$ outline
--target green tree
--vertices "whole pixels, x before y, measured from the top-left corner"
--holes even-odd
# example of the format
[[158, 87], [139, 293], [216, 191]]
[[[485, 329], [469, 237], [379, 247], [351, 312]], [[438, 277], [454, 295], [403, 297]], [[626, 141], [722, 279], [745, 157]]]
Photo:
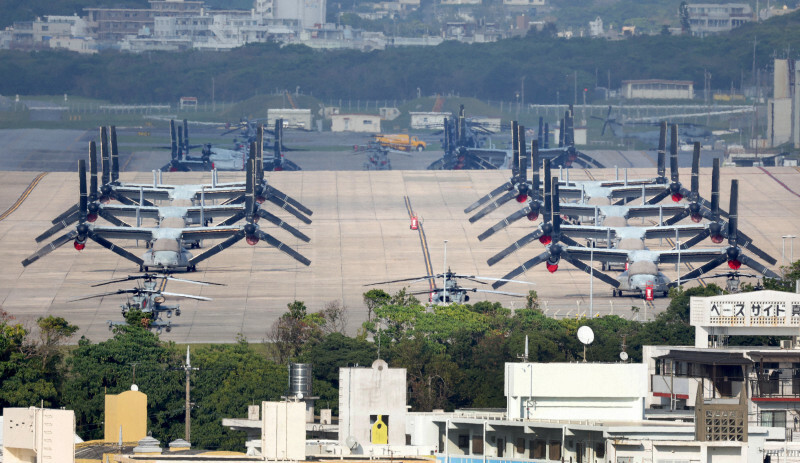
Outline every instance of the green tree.
[[246, 418], [248, 405], [260, 405], [264, 401], [278, 401], [288, 391], [288, 372], [286, 366], [274, 363], [258, 352], [243, 338], [239, 337], [235, 344], [218, 344], [192, 350], [192, 365], [200, 369], [192, 373], [192, 396], [194, 404], [192, 412], [192, 444], [198, 448], [242, 451], [245, 441], [245, 433], [241, 431], [234, 431], [222, 426], [222, 418]]
[[383, 290], [379, 289], [371, 289], [363, 294], [363, 300], [364, 304], [367, 308], [368, 312], [368, 321], [372, 321], [372, 315], [376, 307], [384, 305], [390, 302], [391, 296]]
[[276, 363], [285, 364], [289, 359], [293, 358], [299, 354], [303, 345], [315, 339], [319, 339], [322, 334], [322, 328], [326, 321], [320, 313], [308, 314], [305, 304], [301, 301], [294, 301], [286, 306], [288, 310], [273, 324], [269, 333], [269, 339], [275, 353]]
[[51, 357], [50, 361], [44, 360], [38, 356], [37, 348], [31, 346], [27, 337], [29, 333], [20, 323], [16, 323], [14, 317], [0, 307], [0, 407], [24, 407], [44, 404], [51, 407], [57, 405], [58, 392], [56, 388], [58, 373], [55, 369], [55, 363]]
[[184, 373], [172, 368], [182, 364], [182, 357], [172, 344], [161, 342], [156, 334], [152, 333], [140, 325], [133, 324], [114, 327], [114, 337], [106, 341], [95, 344], [84, 338], [79, 341], [78, 346], [67, 360], [69, 372], [64, 384], [63, 405], [75, 411], [77, 431], [85, 440], [101, 438], [103, 434], [104, 394], [116, 394], [129, 390], [134, 383], [148, 397], [148, 429], [152, 430], [154, 436], [165, 443], [183, 436], [184, 394]]

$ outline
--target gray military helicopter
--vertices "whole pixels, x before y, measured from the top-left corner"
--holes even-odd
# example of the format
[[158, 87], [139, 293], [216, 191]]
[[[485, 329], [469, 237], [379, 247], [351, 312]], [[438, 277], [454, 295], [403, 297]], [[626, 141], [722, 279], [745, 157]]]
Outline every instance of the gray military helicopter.
[[393, 149], [375, 142], [370, 141], [367, 145], [355, 145], [353, 155], [362, 154], [366, 154], [367, 158], [363, 165], [364, 170], [374, 170], [378, 171], [387, 170], [392, 170], [391, 159], [389, 158], [390, 154], [395, 155], [401, 155], [411, 157], [409, 153]]
[[[488, 284], [487, 281], [494, 282], [530, 284], [534, 283], [517, 280], [507, 280], [495, 278], [481, 277], [473, 275], [463, 275], [454, 273], [448, 268], [448, 272], [435, 275], [426, 276], [387, 281], [367, 284], [363, 286], [371, 286], [404, 282], [414, 283], [428, 281], [431, 289], [411, 292], [410, 295], [416, 295], [429, 294], [429, 303], [440, 304], [448, 304], [455, 303], [462, 304], [469, 301], [470, 297], [468, 293], [490, 293], [518, 297], [524, 297], [527, 295], [516, 293], [476, 288], [470, 288], [464, 287], [458, 284], [458, 279], [463, 279], [482, 284]], [[436, 279], [442, 279], [444, 284], [440, 287], [436, 286]]]
[[[167, 282], [172, 281], [182, 282], [206, 286], [210, 285], [225, 286], [219, 283], [182, 279], [166, 275], [148, 274], [132, 275], [91, 285], [95, 287], [130, 281], [138, 281], [137, 287], [130, 289], [122, 289], [73, 299], [67, 302], [73, 302], [122, 294], [128, 295], [126, 300], [120, 307], [124, 318], [130, 310], [138, 310], [147, 315], [146, 319], [142, 321], [147, 327], [156, 329], [160, 333], [163, 328], [167, 332], [171, 331], [171, 321], [163, 319], [162, 315], [169, 319], [174, 314], [179, 317], [181, 313], [179, 305], [166, 304], [167, 298], [184, 298], [205, 301], [213, 300], [206, 297], [165, 291]], [[109, 330], [115, 326], [123, 325], [127, 323], [108, 320]]]

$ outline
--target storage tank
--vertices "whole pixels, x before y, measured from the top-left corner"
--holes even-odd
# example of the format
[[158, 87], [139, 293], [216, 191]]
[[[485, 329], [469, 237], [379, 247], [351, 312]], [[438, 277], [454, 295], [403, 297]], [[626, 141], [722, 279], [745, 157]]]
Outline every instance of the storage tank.
[[312, 364], [289, 363], [289, 396], [296, 396], [301, 393], [303, 397], [310, 397], [312, 394]]

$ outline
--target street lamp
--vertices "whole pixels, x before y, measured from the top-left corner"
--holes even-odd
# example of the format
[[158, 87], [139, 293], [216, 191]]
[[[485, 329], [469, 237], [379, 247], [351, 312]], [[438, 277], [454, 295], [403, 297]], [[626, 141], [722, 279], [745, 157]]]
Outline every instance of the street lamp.
[[443, 282], [443, 302], [446, 306], [447, 304], [447, 290], [446, 286], [447, 276], [446, 251], [446, 247], [448, 240], [444, 240], [444, 259]]
[[589, 306], [590, 318], [593, 318], [593, 278], [594, 280], [593, 273], [593, 250], [595, 246], [595, 242], [593, 239], [591, 243], [590, 254], [590, 302]]
[[785, 257], [785, 241], [786, 239], [790, 239], [790, 265], [793, 261], [793, 239], [797, 236], [793, 235], [786, 235], [782, 236], [782, 262], [785, 266], [786, 262]]

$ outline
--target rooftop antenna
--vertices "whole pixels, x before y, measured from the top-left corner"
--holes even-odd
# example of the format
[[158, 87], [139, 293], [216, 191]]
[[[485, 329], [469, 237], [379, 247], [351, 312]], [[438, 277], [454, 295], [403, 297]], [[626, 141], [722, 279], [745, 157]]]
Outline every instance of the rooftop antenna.
[[192, 367], [190, 361], [190, 347], [187, 345], [186, 364], [182, 367], [185, 371], [186, 377], [185, 409], [185, 438], [186, 442], [190, 442], [190, 431], [191, 419], [190, 412], [191, 408], [190, 395], [190, 375], [192, 370], [198, 370], [200, 368]]
[[529, 354], [529, 344], [528, 335], [526, 335], [525, 338], [524, 350], [524, 354], [520, 355], [518, 353], [517, 357], [521, 359], [522, 359], [523, 363], [527, 363], [528, 362]]

